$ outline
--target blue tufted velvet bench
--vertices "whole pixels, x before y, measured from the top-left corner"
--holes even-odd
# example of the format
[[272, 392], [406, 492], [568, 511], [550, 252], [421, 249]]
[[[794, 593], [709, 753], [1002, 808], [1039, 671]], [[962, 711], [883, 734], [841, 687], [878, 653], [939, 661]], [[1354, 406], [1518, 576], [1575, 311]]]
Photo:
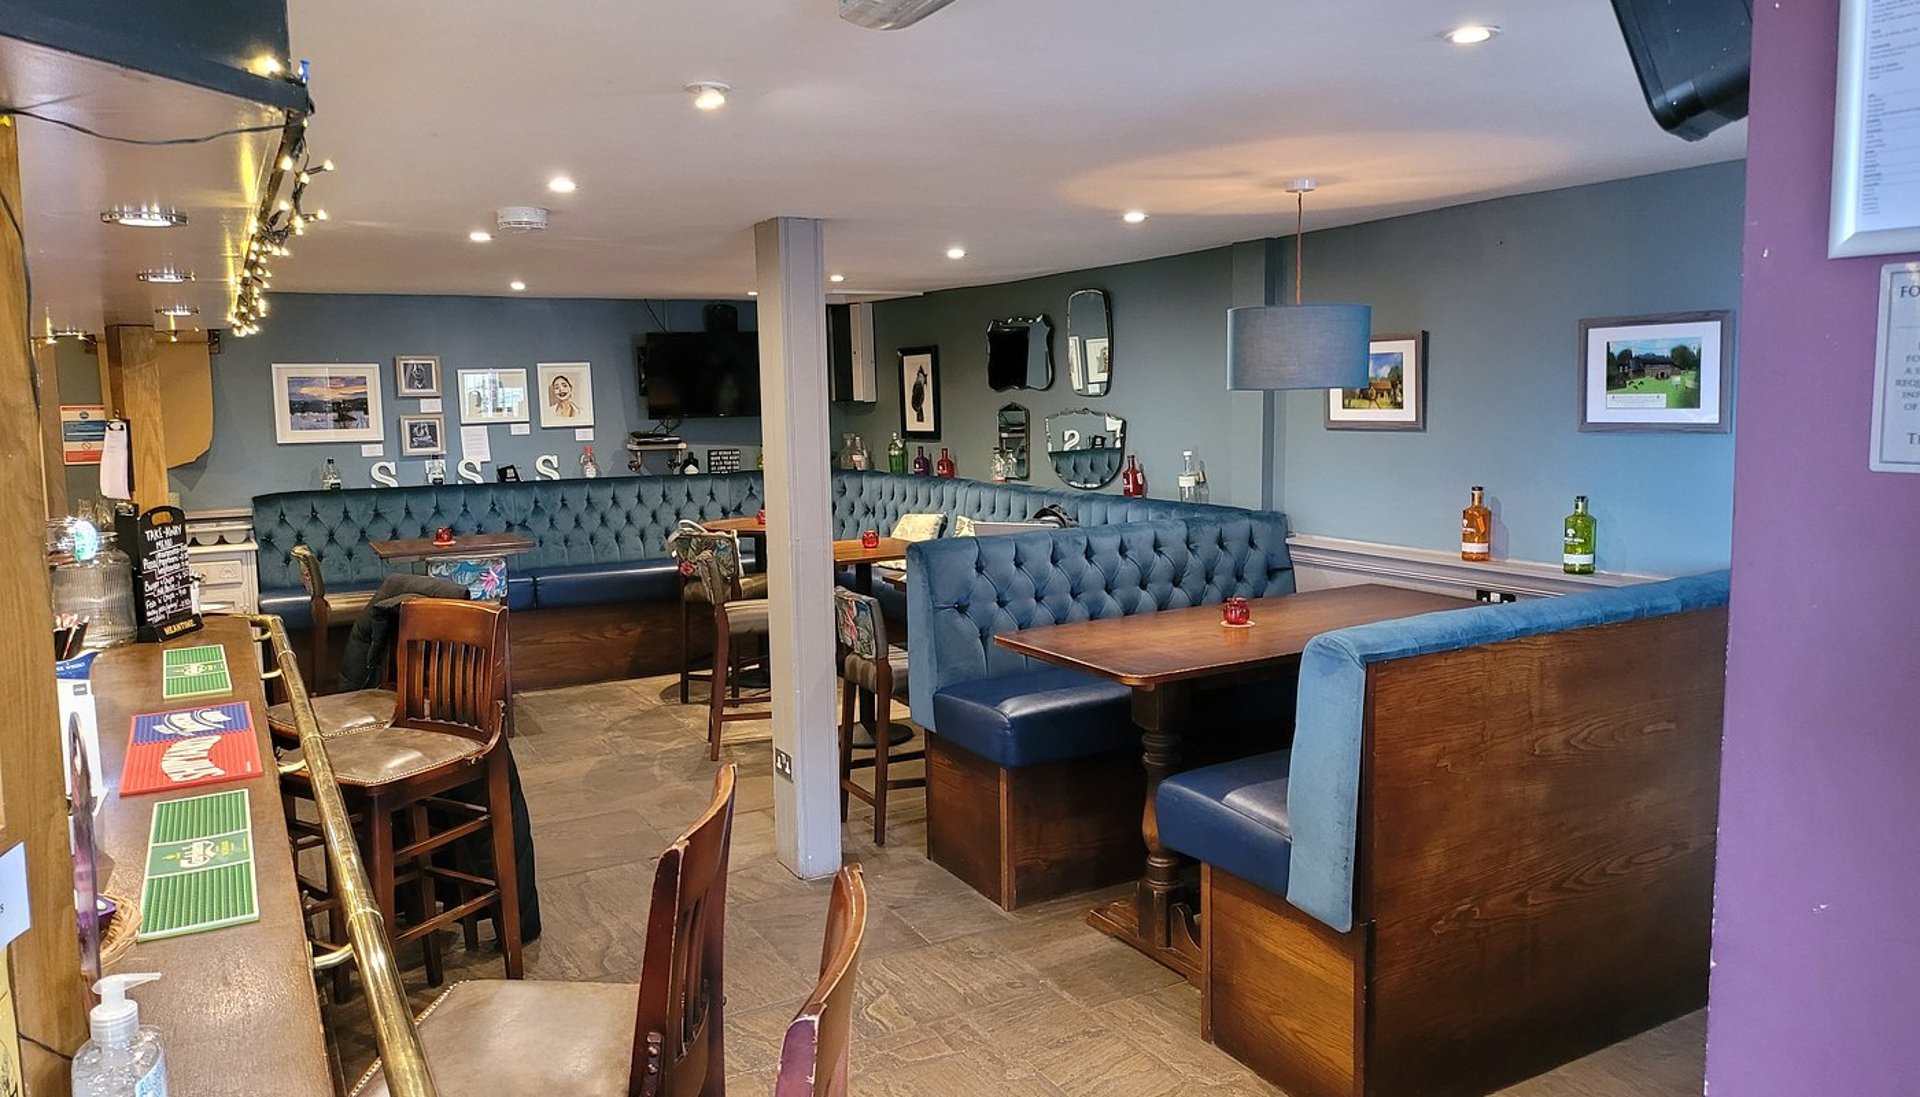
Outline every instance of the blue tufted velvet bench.
[[[928, 856], [1008, 910], [1139, 875], [1145, 854], [1139, 827], [1145, 780], [1128, 687], [1080, 672], [1043, 665], [996, 644], [994, 636], [1027, 628], [1215, 603], [1234, 593], [1251, 597], [1291, 592], [1293, 580], [1282, 515], [1216, 508], [1210, 516], [923, 542], [908, 551], [908, 621], [913, 674], [909, 686], [913, 720], [928, 731]], [[1290, 699], [1291, 679], [1276, 688]], [[1244, 697], [1219, 700], [1244, 707]]]
[[1729, 577], [1723, 573], [1506, 605], [1459, 609], [1321, 634], [1302, 653], [1294, 743], [1289, 750], [1187, 771], [1162, 783], [1156, 800], [1162, 842], [1203, 862], [1204, 1035], [1288, 1092], [1304, 1097], [1489, 1093], [1701, 1006], [1706, 998]]
[[[517, 611], [513, 634], [516, 682], [530, 688], [673, 670], [679, 577], [664, 542], [678, 521], [752, 514], [763, 505], [760, 472], [719, 475], [624, 477], [265, 494], [252, 501], [262, 612], [280, 614], [292, 630], [310, 626], [307, 597], [288, 556], [295, 543], [312, 547], [332, 594], [373, 590], [388, 569], [367, 546], [373, 540], [426, 536], [442, 525], [460, 534], [513, 531], [530, 535], [538, 547], [510, 564], [509, 605]], [[835, 537], [852, 538], [868, 527], [887, 531], [906, 512], [936, 512], [999, 521], [1025, 521], [1043, 506], [1060, 505], [1088, 525], [1188, 515], [1249, 513], [1231, 508], [950, 479], [845, 471], [833, 474]], [[904, 595], [884, 586], [880, 594], [892, 613], [905, 617]]]

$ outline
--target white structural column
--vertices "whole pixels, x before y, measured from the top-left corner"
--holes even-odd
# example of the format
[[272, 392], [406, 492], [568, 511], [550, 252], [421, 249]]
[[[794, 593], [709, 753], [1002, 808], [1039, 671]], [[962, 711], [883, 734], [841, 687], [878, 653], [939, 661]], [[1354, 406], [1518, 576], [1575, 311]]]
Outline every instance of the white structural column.
[[832, 875], [841, 865], [832, 596], [833, 583], [828, 360], [822, 221], [784, 216], [755, 225], [765, 487], [767, 516], [773, 706], [775, 849], [780, 861], [803, 879]]

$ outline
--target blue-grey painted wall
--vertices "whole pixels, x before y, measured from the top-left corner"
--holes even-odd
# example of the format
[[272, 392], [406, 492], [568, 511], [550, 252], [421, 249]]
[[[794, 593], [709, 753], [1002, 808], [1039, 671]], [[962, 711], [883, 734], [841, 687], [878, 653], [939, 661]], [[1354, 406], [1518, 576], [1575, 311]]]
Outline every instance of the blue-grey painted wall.
[[[1486, 484], [1496, 517], [1496, 556], [1557, 562], [1559, 523], [1577, 492], [1589, 495], [1599, 523], [1602, 569], [1680, 574], [1726, 565], [1730, 549], [1732, 434], [1582, 434], [1576, 428], [1576, 342], [1581, 318], [1734, 308], [1739, 296], [1744, 165], [1739, 162], [1486, 202], [1310, 234], [1305, 243], [1307, 300], [1370, 302], [1376, 332], [1429, 331], [1427, 430], [1420, 433], [1326, 431], [1320, 393], [1278, 393], [1274, 465], [1229, 458], [1234, 423], [1224, 382], [1224, 311], [1233, 302], [1231, 250], [1223, 249], [999, 285], [941, 292], [875, 306], [881, 401], [861, 412], [838, 411], [836, 430], [860, 430], [877, 450], [899, 423], [898, 347], [936, 343], [941, 350], [943, 435], [965, 475], [985, 476], [996, 408], [1011, 398], [1034, 410], [1036, 433], [1045, 412], [1087, 404], [1128, 417], [1130, 450], [1141, 454], [1153, 496], [1171, 495], [1182, 449], [1193, 447], [1206, 461], [1216, 500], [1246, 497], [1247, 478], [1268, 477], [1296, 532], [1440, 550], [1452, 550], [1470, 484]], [[1062, 374], [1050, 391], [994, 393], [984, 385], [984, 327], [991, 317], [1045, 311], [1062, 323], [1067, 294], [1085, 285], [1106, 288], [1112, 299], [1115, 365], [1112, 392], [1100, 401], [1073, 397]], [[1274, 296], [1290, 300], [1292, 241], [1271, 241], [1282, 266]], [[1035, 484], [1059, 486], [1042, 460], [1034, 469]]]
[[[387, 457], [398, 462], [401, 484], [424, 483], [424, 459], [399, 457], [398, 416], [419, 412], [418, 400], [397, 398], [392, 360], [398, 355], [438, 355], [441, 361], [450, 478], [459, 455], [458, 402], [450, 398], [457, 369], [525, 368], [531, 385], [538, 362], [589, 361], [593, 367], [595, 450], [603, 475], [626, 475], [625, 434], [652, 425], [641, 404], [635, 348], [651, 330], [701, 330], [704, 302], [407, 296], [276, 294], [259, 335], [224, 341], [224, 352], [212, 359], [215, 409], [213, 445], [203, 458], [172, 471], [173, 484], [188, 509], [245, 506], [257, 493], [318, 487], [325, 459], [336, 459], [348, 486], [368, 486], [373, 458], [361, 456], [359, 445], [276, 444], [273, 424], [271, 366], [275, 363], [377, 363], [381, 365]], [[570, 429], [541, 429], [535, 407], [530, 435], [514, 437], [506, 424], [488, 427], [495, 464], [514, 463], [531, 480], [537, 455], [558, 454], [563, 476], [577, 476], [581, 444]], [[760, 440], [759, 419], [688, 420], [680, 431], [704, 463], [706, 445], [741, 446], [745, 467], [752, 467]], [[756, 314], [751, 302], [737, 302], [742, 329], [753, 329]]]

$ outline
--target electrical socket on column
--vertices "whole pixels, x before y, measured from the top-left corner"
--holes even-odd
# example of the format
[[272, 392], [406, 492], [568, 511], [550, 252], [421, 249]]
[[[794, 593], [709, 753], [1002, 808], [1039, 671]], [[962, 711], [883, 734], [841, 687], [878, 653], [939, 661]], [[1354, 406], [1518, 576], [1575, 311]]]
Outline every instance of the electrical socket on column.
[[774, 751], [774, 770], [775, 774], [790, 781], [794, 779], [792, 758], [788, 752], [776, 747]]

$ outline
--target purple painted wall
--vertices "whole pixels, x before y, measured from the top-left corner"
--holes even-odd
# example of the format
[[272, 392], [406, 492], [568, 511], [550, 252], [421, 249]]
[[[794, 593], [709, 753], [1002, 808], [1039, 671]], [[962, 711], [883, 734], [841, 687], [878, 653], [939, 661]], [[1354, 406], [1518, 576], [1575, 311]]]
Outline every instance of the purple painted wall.
[[1920, 477], [1867, 471], [1879, 267], [1904, 255], [1832, 262], [1825, 257], [1839, 0], [1756, 3], [1736, 438], [1731, 634], [1708, 1055], [1709, 1091], [1716, 1097], [1912, 1097], [1920, 1092]]

